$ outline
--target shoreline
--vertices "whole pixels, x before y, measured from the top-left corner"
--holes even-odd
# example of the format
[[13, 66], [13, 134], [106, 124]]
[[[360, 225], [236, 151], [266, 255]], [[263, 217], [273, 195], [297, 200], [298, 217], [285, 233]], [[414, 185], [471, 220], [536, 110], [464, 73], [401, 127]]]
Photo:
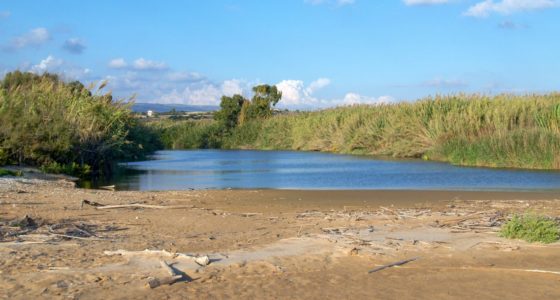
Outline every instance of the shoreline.
[[[0, 179], [0, 258], [0, 284], [8, 299], [26, 299], [30, 297], [90, 299], [109, 298], [133, 299], [144, 298], [309, 298], [314, 299], [343, 298], [366, 299], [377, 298], [408, 299], [533, 298], [552, 299], [560, 297], [560, 291], [555, 287], [560, 279], [560, 242], [545, 245], [501, 238], [498, 233], [501, 225], [514, 214], [532, 212], [560, 217], [560, 193], [425, 191], [393, 191], [213, 190], [145, 192], [78, 189], [68, 182], [21, 179]], [[164, 278], [169, 275], [161, 266], [162, 259], [184, 274], [179, 282], [151, 289], [145, 286], [150, 278]], [[368, 272], [379, 267], [415, 257], [421, 258], [400, 267], [388, 268], [372, 274]], [[175, 253], [209, 258], [210, 264], [202, 266]]]

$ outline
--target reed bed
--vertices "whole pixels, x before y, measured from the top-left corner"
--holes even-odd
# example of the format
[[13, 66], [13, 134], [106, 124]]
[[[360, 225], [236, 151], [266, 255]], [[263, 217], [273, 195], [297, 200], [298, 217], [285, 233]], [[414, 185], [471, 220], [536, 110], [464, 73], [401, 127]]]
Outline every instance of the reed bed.
[[158, 140], [151, 129], [142, 127], [130, 112], [129, 105], [119, 101], [113, 101], [111, 95], [102, 92], [103, 84], [97, 89], [86, 88], [78, 82], [68, 83], [62, 81], [55, 75], [48, 74], [38, 75], [28, 73], [15, 72], [7, 74], [0, 87], [0, 165], [15, 164], [36, 166], [50, 172], [87, 176], [108, 175], [111, 171], [111, 166], [117, 159], [137, 159], [157, 148]]
[[[311, 112], [291, 113], [249, 122], [220, 137], [215, 145], [224, 148], [245, 148], [269, 150], [296, 150], [375, 155], [399, 158], [419, 158], [449, 162], [457, 165], [543, 169], [560, 169], [560, 93], [542, 95], [510, 95], [506, 94], [494, 96], [476, 95], [456, 95], [427, 98], [416, 101], [391, 104], [341, 107]], [[188, 139], [189, 134], [169, 135], [168, 140]], [[204, 125], [183, 124], [178, 126], [198, 126], [198, 131], [205, 131], [200, 126], [215, 126], [208, 123]]]

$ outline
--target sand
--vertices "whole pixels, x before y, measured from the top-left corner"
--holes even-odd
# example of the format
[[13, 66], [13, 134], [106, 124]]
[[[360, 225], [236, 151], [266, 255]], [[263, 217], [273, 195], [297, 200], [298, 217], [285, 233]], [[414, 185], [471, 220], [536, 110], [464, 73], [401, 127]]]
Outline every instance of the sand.
[[[140, 192], [122, 192], [78, 189], [64, 181], [20, 180], [0, 179], [0, 221], [2, 233], [0, 241], [0, 299], [52, 298], [75, 299], [321, 299], [560, 299], [560, 243], [545, 245], [501, 238], [497, 233], [500, 225], [511, 215], [530, 211], [560, 217], [560, 193], [420, 191], [326, 191], [248, 190]], [[163, 278], [169, 275], [161, 266], [162, 259], [184, 275], [179, 282], [151, 289], [145, 285], [151, 277]], [[202, 267], [188, 258], [141, 253], [144, 249], [159, 250], [196, 256], [209, 256], [211, 263]], [[8, 224], [27, 215], [37, 223], [37, 227], [16, 237], [7, 233], [20, 230]], [[100, 209], [82, 204], [83, 200], [109, 205], [138, 203], [169, 208], [136, 208]], [[382, 265], [410, 258], [419, 258], [405, 265], [369, 274], [368, 271]], [[106, 251], [128, 250], [129, 256], [106, 255]]]

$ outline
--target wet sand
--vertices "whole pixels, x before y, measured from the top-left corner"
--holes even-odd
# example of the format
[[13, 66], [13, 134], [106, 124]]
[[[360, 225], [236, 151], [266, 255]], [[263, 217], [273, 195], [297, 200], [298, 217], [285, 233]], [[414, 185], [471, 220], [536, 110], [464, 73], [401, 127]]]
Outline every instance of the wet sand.
[[[483, 299], [560, 299], [560, 244], [542, 245], [504, 239], [497, 234], [500, 225], [511, 215], [528, 211], [560, 217], [560, 193], [421, 191], [328, 191], [250, 190], [141, 192], [119, 192], [76, 189], [64, 183], [39, 181], [16, 182], [0, 179], [0, 224], [4, 224], [0, 244], [0, 299], [54, 298], [75, 299], [206, 299], [210, 298], [297, 299], [467, 299], [475, 297]], [[150, 277], [168, 277], [159, 260], [165, 260], [185, 275], [179, 282], [151, 289], [145, 285]], [[137, 254], [145, 249], [158, 250], [210, 257], [213, 261], [207, 266], [200, 266], [182, 258]], [[7, 234], [19, 230], [7, 223], [28, 216], [37, 222], [37, 228], [16, 236]], [[82, 204], [83, 200], [108, 205], [136, 203], [153, 207], [104, 209]], [[384, 264], [418, 257], [415, 262], [369, 274], [369, 270]], [[106, 251], [128, 250], [133, 256], [106, 255]], [[79, 233], [80, 227], [95, 236]]]

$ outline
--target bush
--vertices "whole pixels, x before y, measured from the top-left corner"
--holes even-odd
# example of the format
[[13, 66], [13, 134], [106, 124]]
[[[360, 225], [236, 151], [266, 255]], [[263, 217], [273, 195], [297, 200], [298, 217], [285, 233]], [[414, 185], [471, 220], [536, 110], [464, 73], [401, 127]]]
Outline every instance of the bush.
[[0, 169], [0, 177], [9, 176], [22, 176], [22, 175], [21, 171], [13, 171], [1, 168]]
[[7, 74], [0, 84], [0, 149], [0, 164], [25, 164], [56, 172], [62, 172], [80, 176], [91, 176], [110, 175], [115, 161], [121, 159], [137, 159], [158, 148], [157, 139], [152, 132], [142, 130], [141, 126], [133, 116], [129, 108], [130, 104], [119, 101], [113, 101], [112, 95], [102, 93], [103, 84], [93, 93], [78, 82], [66, 83], [54, 75], [46, 73], [42, 75], [18, 72]]
[[502, 227], [500, 232], [501, 236], [512, 239], [522, 239], [531, 242], [553, 243], [560, 239], [560, 228], [558, 223], [554, 220], [548, 217], [533, 215], [526, 215], [522, 216], [516, 215]]

